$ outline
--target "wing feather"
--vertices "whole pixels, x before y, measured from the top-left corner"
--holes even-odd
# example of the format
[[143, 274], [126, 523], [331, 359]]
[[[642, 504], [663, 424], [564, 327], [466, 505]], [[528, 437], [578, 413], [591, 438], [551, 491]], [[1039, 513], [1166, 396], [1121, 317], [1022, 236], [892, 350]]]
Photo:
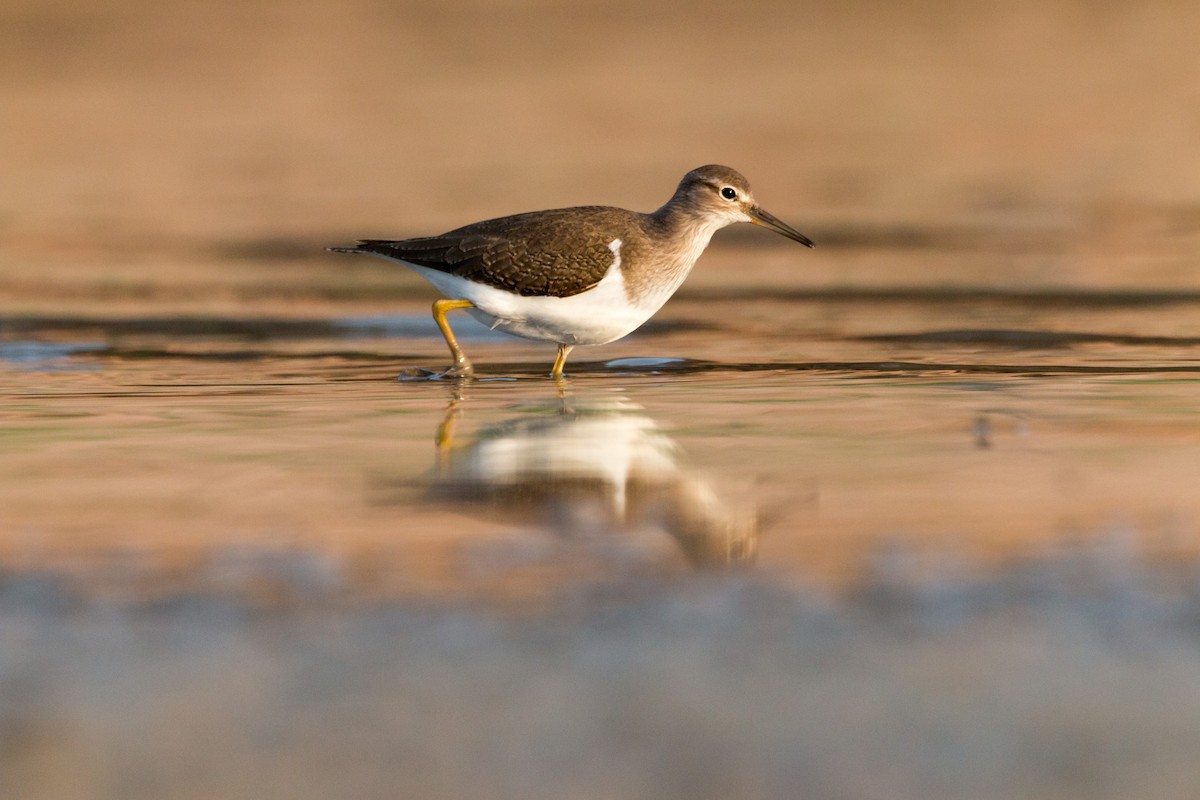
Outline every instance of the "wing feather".
[[600, 282], [616, 259], [610, 245], [618, 236], [612, 232], [626, 229], [620, 216], [640, 216], [618, 209], [599, 207], [583, 207], [536, 212], [477, 223], [436, 236], [399, 240], [360, 240], [356, 247], [340, 250], [376, 255], [433, 269], [524, 296], [535, 295], [565, 297], [581, 293]]

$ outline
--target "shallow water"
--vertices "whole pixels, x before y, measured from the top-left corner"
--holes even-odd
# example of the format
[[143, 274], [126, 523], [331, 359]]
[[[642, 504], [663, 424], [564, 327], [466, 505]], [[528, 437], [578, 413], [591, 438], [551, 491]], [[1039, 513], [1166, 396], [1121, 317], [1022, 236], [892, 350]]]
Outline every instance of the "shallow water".
[[[1171, 333], [1170, 319], [1185, 331], [1196, 301], [1174, 297], [1154, 303], [1155, 334], [1129, 334], [1119, 317], [1142, 311], [1147, 297], [1113, 305], [1084, 295], [1057, 302], [956, 298], [941, 304], [903, 299], [808, 299], [756, 329], [773, 309], [769, 301], [726, 301], [724, 307], [756, 315], [722, 315], [722, 303], [681, 301], [653, 330], [605, 348], [581, 349], [563, 386], [544, 378], [546, 348], [508, 340], [463, 319], [457, 323], [480, 373], [475, 381], [395, 380], [402, 366], [439, 367], [445, 358], [431, 322], [421, 314], [353, 319], [16, 319], [3, 321], [5, 457], [0, 463], [6, 531], [0, 552], [8, 563], [71, 563], [119, 554], [150, 575], [211, 558], [225, 548], [318, 551], [344, 566], [340, 591], [553, 593], [556, 580], [577, 579], [557, 558], [597, 557], [589, 570], [710, 568], [724, 562], [831, 587], [851, 584], [875, 548], [888, 541], [937, 552], [949, 548], [978, 569], [1109, 530], [1124, 528], [1148, 555], [1184, 555], [1200, 510], [1194, 491], [1200, 432], [1191, 400], [1200, 374], [1200, 340]], [[535, 554], [466, 582], [460, 572], [479, 561], [473, 553], [510, 547]], [[406, 566], [359, 584], [353, 563], [383, 558]], [[937, 324], [939, 315], [988, 320], [987, 326], [947, 328]], [[70, 496], [62, 497], [62, 474], [73, 475]]]
[[328, 796], [353, 783], [362, 796], [589, 796], [596, 781], [618, 796], [787, 797], [795, 786], [842, 796], [1112, 796], [1192, 788], [1198, 697], [1200, 415], [1195, 408], [1200, 346], [1190, 334], [1195, 297], [829, 296], [677, 300], [651, 330], [606, 348], [580, 349], [562, 386], [544, 377], [550, 352], [458, 323], [480, 375], [472, 381], [396, 381], [402, 366], [440, 367], [443, 347], [419, 307], [394, 318], [15, 318], [1, 321], [0, 751], [8, 784], [25, 797], [160, 797], [185, 784], [193, 796]]

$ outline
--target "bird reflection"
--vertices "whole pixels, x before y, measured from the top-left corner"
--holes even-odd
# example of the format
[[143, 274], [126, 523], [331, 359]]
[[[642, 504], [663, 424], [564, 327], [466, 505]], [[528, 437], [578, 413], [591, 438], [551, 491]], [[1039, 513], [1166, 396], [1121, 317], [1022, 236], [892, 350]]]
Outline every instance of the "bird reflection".
[[553, 404], [525, 409], [521, 415], [480, 430], [461, 442], [457, 430], [467, 402], [460, 396], [452, 400], [436, 435], [438, 455], [434, 495], [460, 506], [464, 501], [548, 522], [553, 530], [567, 536], [628, 533], [656, 529], [668, 532], [692, 566], [719, 567], [752, 561], [757, 550], [758, 522], [753, 508], [730, 505], [707, 478], [685, 464], [679, 448], [639, 406], [622, 398], [583, 401], [562, 394]]

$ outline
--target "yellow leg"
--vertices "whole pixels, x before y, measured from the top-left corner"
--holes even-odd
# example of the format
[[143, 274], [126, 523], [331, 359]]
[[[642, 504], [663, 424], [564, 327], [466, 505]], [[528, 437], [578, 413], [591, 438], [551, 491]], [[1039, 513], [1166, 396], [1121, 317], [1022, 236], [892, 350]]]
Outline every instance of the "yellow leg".
[[471, 307], [474, 305], [470, 301], [458, 299], [439, 299], [433, 303], [433, 317], [449, 348], [453, 359], [453, 365], [445, 374], [450, 377], [470, 377], [473, 373], [473, 367], [459, 346], [450, 327], [446, 318], [446, 313], [453, 310]]
[[559, 344], [557, 355], [552, 370], [551, 376], [557, 380], [564, 377], [563, 371], [566, 359], [568, 355], [574, 347], [574, 345], [564, 344]]

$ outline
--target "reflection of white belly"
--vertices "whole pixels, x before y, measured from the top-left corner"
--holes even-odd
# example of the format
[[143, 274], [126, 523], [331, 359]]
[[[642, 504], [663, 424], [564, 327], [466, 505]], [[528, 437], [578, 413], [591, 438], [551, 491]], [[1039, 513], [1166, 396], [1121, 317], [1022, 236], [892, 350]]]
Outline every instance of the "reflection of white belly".
[[632, 411], [632, 405], [619, 403], [607, 409], [583, 407], [585, 416], [576, 419], [550, 418], [525, 419], [487, 431], [467, 448], [451, 452], [449, 478], [464, 484], [510, 489], [523, 487], [551, 486], [556, 482], [593, 482], [603, 488], [609, 506], [620, 518], [625, 516], [628, 484], [635, 478], [657, 487], [668, 486], [679, 479], [678, 451], [674, 444], [651, 419]]
[[466, 309], [472, 316], [492, 328], [524, 338], [570, 344], [603, 344], [623, 337], [641, 325], [661, 307], [677, 286], [635, 303], [628, 298], [618, 260], [598, 284], [584, 292], [568, 297], [521, 296], [469, 281], [443, 272], [405, 263], [449, 298], [470, 300], [476, 308]]

